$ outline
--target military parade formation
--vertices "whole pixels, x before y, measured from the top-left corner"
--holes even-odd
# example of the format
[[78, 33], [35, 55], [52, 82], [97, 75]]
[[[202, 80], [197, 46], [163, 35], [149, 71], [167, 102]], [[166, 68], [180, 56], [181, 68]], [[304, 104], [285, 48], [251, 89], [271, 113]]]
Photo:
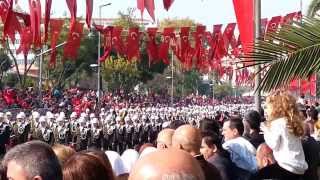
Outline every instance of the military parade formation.
[[156, 107], [142, 108], [135, 108], [109, 109], [101, 108], [99, 113], [95, 113], [88, 109], [79, 114], [72, 112], [68, 117], [65, 112], [53, 113], [49, 111], [44, 112], [32, 111], [28, 115], [24, 112], [18, 112], [14, 116], [10, 111], [4, 112], [0, 112], [0, 136], [1, 146], [0, 148], [1, 154], [4, 154], [9, 147], [32, 140], [40, 140], [52, 145], [56, 143], [67, 145], [72, 147], [78, 151], [84, 150], [91, 147], [106, 150], [111, 150], [121, 152], [129, 148], [133, 148], [137, 145], [155, 141], [158, 133], [164, 128], [172, 126], [178, 123], [187, 123], [198, 126], [200, 120], [204, 118], [221, 118], [221, 112], [243, 112], [249, 108], [252, 108], [252, 105], [237, 105], [204, 106], [176, 107], [177, 108], [168, 107], [154, 108]]

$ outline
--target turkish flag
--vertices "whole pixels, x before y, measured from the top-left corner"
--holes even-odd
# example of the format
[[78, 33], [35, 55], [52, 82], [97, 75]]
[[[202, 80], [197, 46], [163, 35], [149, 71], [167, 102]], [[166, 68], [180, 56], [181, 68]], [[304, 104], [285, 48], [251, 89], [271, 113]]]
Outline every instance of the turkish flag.
[[278, 29], [280, 23], [282, 18], [281, 16], [274, 16], [276, 17], [272, 17], [272, 18], [269, 22], [267, 28], [267, 33], [274, 32]]
[[129, 61], [131, 61], [135, 56], [138, 60], [140, 56], [139, 45], [140, 36], [139, 29], [138, 27], [132, 27], [134, 28], [130, 28], [129, 31], [127, 39], [127, 49], [126, 47], [127, 52], [127, 56]]
[[168, 28], [164, 28], [162, 35], [163, 39], [161, 45], [160, 43], [159, 52], [159, 58], [162, 59], [163, 63], [167, 65], [171, 63], [170, 62], [168, 56], [170, 43], [171, 39], [174, 35], [174, 28], [170, 28], [172, 27]]
[[102, 34], [103, 34], [104, 44], [103, 42], [104, 54], [98, 59], [102, 62], [104, 62], [109, 56], [111, 52], [112, 48], [113, 29], [115, 27], [111, 26], [110, 26], [103, 28], [103, 26], [99, 25], [94, 25], [95, 28]]
[[297, 13], [298, 12], [292, 12], [294, 13], [290, 13], [283, 17], [281, 21], [281, 25], [285, 25], [292, 24], [293, 20], [295, 17]]
[[223, 38], [224, 42], [225, 50], [228, 51], [230, 43], [231, 43], [232, 39], [233, 36], [234, 38], [234, 32], [236, 25], [236, 23], [229, 23], [226, 27], [223, 34]]
[[174, 1], [175, 0], [163, 0], [163, 4], [165, 9], [168, 11]]
[[113, 28], [112, 37], [112, 44], [113, 50], [115, 50], [118, 54], [123, 55], [124, 53], [124, 47], [122, 39], [121, 34], [123, 30], [123, 28], [121, 27], [115, 27]]
[[188, 48], [190, 48], [189, 36], [190, 32], [190, 27], [182, 27], [180, 30], [180, 48], [179, 52], [177, 56], [183, 64], [184, 61], [185, 63], [185, 55]]
[[268, 22], [268, 19], [266, 18], [262, 19], [261, 20], [261, 36], [263, 39], [265, 35]]
[[41, 33], [40, 29], [41, 21], [41, 7], [40, 0], [29, 0], [30, 15], [31, 25], [31, 30], [33, 34], [33, 42], [35, 47], [40, 47], [41, 45]]
[[91, 23], [93, 8], [93, 0], [86, 0], [86, 22], [89, 29], [91, 29]]
[[156, 38], [157, 30], [159, 29], [155, 28], [148, 28], [147, 31], [148, 36], [147, 47], [147, 51], [149, 59], [149, 65], [152, 64], [157, 63], [158, 58], [159, 60], [158, 49], [158, 45], [156, 43]]
[[253, 8], [254, 3], [253, 0], [233, 0], [234, 8], [237, 20], [239, 30], [242, 44], [244, 52], [247, 53], [251, 51], [253, 50], [247, 46], [250, 45], [254, 42], [254, 6]]
[[49, 63], [49, 67], [55, 67], [56, 63], [56, 54], [57, 56], [56, 48], [55, 48], [57, 44], [64, 22], [64, 20], [60, 19], [51, 19], [50, 21], [50, 25], [51, 43], [51, 47], [52, 49]]
[[77, 56], [78, 49], [80, 48], [82, 35], [83, 35], [83, 23], [75, 22], [74, 28], [70, 30], [68, 36], [67, 43], [64, 48], [64, 57], [66, 58], [75, 59]]
[[73, 30], [71, 29], [75, 28], [77, 22], [76, 22], [77, 6], [77, 1], [75, 0], [66, 0], [68, 8], [70, 12], [71, 16], [70, 26], [70, 30]]
[[144, 4], [146, 9], [147, 9], [147, 10], [149, 14], [153, 20], [154, 22], [155, 20], [155, 13], [154, 15], [155, 7], [154, 0], [145, 0]]
[[21, 33], [21, 26], [19, 22], [12, 9], [13, 7], [13, 2], [12, 0], [8, 0], [8, 2], [2, 1], [0, 1], [0, 13], [2, 21], [4, 25], [3, 30], [3, 39], [4, 41], [7, 36], [12, 40], [10, 41], [15, 42], [15, 34], [17, 31], [20, 35]]
[[316, 87], [317, 81], [317, 75], [316, 74], [312, 75], [309, 79], [310, 85], [309, 84], [310, 92], [311, 97], [312, 96], [316, 96], [317, 86]]
[[48, 39], [48, 29], [50, 18], [51, 8], [52, 4], [52, 0], [46, 0], [45, 3], [45, 10], [44, 25], [44, 43], [46, 43]]
[[20, 47], [16, 50], [17, 54], [20, 54], [22, 52], [24, 56], [27, 56], [32, 44], [33, 40], [32, 32], [30, 27], [23, 27], [22, 30], [21, 34]]
[[204, 42], [203, 44], [203, 39], [205, 36], [205, 34], [206, 26], [205, 26], [200, 25], [196, 27], [196, 32], [194, 33], [195, 45], [196, 55], [195, 53], [197, 60], [197, 64], [196, 62], [197, 67], [200, 67], [203, 62], [204, 58], [203, 60], [204, 55], [202, 54], [206, 53], [204, 51], [204, 46], [203, 48]]

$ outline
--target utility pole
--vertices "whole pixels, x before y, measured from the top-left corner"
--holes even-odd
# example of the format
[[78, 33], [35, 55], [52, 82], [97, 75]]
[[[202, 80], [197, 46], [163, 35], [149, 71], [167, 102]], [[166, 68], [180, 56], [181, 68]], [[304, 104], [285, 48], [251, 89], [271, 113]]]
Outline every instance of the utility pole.
[[[260, 40], [261, 32], [261, 0], [255, 0], [254, 3], [254, 23], [255, 29], [254, 27], [255, 37], [255, 42], [258, 42], [259, 38]], [[256, 72], [255, 81], [255, 92], [254, 96], [255, 108], [258, 112], [261, 112], [261, 92], [258, 88], [258, 87], [261, 82], [261, 74], [259, 73], [261, 68], [258, 64], [255, 68], [255, 74]]]

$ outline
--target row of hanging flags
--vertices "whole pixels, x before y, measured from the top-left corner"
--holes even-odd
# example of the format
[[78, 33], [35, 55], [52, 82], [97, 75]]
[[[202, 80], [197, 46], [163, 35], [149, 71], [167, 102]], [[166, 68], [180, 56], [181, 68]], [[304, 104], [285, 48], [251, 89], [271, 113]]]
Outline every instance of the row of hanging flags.
[[[207, 73], [214, 70], [218, 73], [220, 77], [225, 76], [231, 79], [234, 73], [232, 60], [237, 58], [246, 51], [245, 44], [249, 44], [253, 42], [253, 17], [253, 7], [252, 0], [233, 0], [238, 23], [229, 23], [223, 29], [223, 25], [219, 24], [213, 26], [213, 32], [209, 32], [206, 26], [198, 25], [193, 32], [190, 27], [183, 27], [179, 28], [169, 27], [165, 28], [161, 31], [157, 28], [147, 28], [145, 32], [141, 32], [137, 26], [126, 30], [122, 27], [110, 26], [105, 27], [100, 25], [93, 24], [95, 29], [102, 33], [104, 53], [100, 60], [104, 61], [109, 57], [111, 52], [115, 52], [131, 61], [135, 59], [139, 61], [140, 55], [140, 49], [141, 42], [145, 42], [150, 65], [158, 63], [162, 61], [165, 64], [171, 64], [168, 55], [170, 50], [180, 62], [182, 66], [185, 70], [189, 70], [195, 67], [202, 73]], [[21, 38], [20, 46], [17, 50], [17, 54], [21, 53], [27, 56], [32, 46], [38, 48], [47, 43], [48, 43], [49, 36], [51, 40], [50, 47], [56, 47], [64, 23], [64, 19], [50, 19], [52, 0], [45, 0], [45, 11], [43, 19], [41, 16], [41, 7], [40, 0], [29, 0], [29, 13], [21, 13], [13, 11], [13, 0], [4, 0], [0, 2], [0, 16], [4, 25], [3, 34], [3, 41], [8, 38], [15, 43], [15, 34], [18, 33]], [[71, 16], [69, 31], [64, 49], [64, 58], [69, 59], [75, 59], [81, 43], [83, 32], [84, 23], [77, 21], [77, 0], [65, 0]], [[292, 22], [301, 18], [301, 12], [294, 12], [282, 17], [278, 15], [269, 19], [261, 19], [262, 36], [269, 32], [276, 31], [278, 27]], [[235, 71], [237, 85], [252, 85], [252, 81], [248, 81], [255, 75], [246, 68]], [[137, 6], [142, 16], [145, 8], [154, 21], [154, 0], [137, 0]], [[86, 23], [88, 28], [91, 29], [91, 23], [93, 7], [93, 0], [86, 0]], [[57, 51], [53, 49], [50, 59], [49, 66], [54, 67], [56, 63], [56, 59]], [[174, 1], [172, 0], [163, 0], [164, 7], [167, 11]], [[302, 90], [310, 90], [314, 85], [301, 85]], [[44, 26], [44, 32], [41, 32], [41, 22]], [[239, 30], [239, 36], [236, 30], [237, 25]]]

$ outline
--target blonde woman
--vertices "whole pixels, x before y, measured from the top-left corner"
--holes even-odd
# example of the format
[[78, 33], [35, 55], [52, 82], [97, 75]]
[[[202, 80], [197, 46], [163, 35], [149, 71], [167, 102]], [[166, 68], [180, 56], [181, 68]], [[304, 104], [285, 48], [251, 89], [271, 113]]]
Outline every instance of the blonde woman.
[[297, 107], [296, 100], [290, 93], [286, 91], [278, 90], [269, 95], [266, 100], [266, 107], [267, 121], [263, 124], [261, 128], [264, 132], [264, 137], [267, 144], [273, 151], [274, 156], [277, 164], [270, 169], [270, 173], [278, 177], [272, 177], [270, 178], [288, 179], [292, 180], [299, 179], [304, 173], [307, 170], [308, 166], [306, 162], [304, 153], [300, 137], [302, 137], [304, 133], [303, 128], [303, 117], [301, 117]]

